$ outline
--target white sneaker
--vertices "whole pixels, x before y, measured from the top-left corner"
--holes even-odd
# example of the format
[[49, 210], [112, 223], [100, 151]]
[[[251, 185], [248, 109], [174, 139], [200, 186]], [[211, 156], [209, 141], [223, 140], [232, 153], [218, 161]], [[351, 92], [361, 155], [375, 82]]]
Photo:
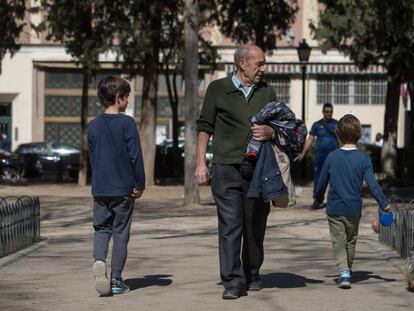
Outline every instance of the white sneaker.
[[109, 279], [107, 277], [107, 273], [106, 266], [105, 262], [98, 260], [94, 263], [93, 267], [94, 279], [95, 288], [98, 293], [103, 296], [109, 295], [111, 292], [111, 288]]

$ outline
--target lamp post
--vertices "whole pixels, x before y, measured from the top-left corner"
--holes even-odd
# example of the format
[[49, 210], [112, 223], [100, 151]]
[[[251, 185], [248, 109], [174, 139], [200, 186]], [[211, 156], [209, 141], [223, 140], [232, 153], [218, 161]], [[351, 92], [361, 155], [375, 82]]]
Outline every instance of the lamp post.
[[302, 40], [297, 48], [297, 51], [299, 59], [301, 64], [302, 72], [302, 120], [305, 121], [305, 88], [306, 70], [306, 66], [310, 56], [311, 52], [311, 47], [307, 44], [305, 39], [302, 39]]

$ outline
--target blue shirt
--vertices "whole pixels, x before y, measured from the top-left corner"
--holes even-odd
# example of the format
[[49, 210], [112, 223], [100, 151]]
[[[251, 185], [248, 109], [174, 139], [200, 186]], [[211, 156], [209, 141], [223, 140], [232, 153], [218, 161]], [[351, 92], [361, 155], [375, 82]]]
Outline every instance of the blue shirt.
[[248, 98], [253, 90], [255, 85], [251, 85], [246, 92], [244, 86], [241, 81], [237, 78], [235, 74], [233, 74], [232, 79], [233, 82], [235, 86], [238, 90], [241, 90], [245, 97], [246, 98]]
[[330, 152], [338, 148], [339, 147], [338, 142], [335, 135], [335, 132], [337, 124], [337, 120], [333, 119], [327, 120], [322, 119], [314, 123], [309, 134], [317, 137], [316, 144], [316, 156], [326, 156]]
[[360, 216], [362, 207], [363, 185], [363, 181], [365, 180], [378, 204], [382, 209], [386, 207], [388, 202], [377, 182], [374, 175], [371, 160], [368, 155], [356, 149], [351, 150], [337, 149], [328, 155], [323, 167], [318, 183], [315, 194], [315, 201], [322, 202], [326, 188], [329, 181], [329, 189], [326, 212], [328, 214], [343, 216]]
[[103, 114], [96, 117], [88, 126], [88, 138], [89, 154], [92, 171], [92, 196], [130, 196], [135, 188], [139, 190], [145, 190], [145, 178], [143, 161], [139, 135], [137, 127], [133, 118], [122, 114]]

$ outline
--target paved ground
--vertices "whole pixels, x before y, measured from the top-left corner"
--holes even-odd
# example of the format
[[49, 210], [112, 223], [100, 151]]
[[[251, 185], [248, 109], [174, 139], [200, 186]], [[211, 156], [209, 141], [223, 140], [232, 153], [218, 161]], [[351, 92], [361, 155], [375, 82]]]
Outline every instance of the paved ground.
[[182, 208], [183, 189], [179, 187], [155, 187], [148, 190], [136, 204], [127, 264], [124, 275], [132, 290], [129, 294], [105, 298], [98, 297], [93, 288], [91, 268], [91, 245], [93, 231], [91, 225], [91, 199], [89, 195], [90, 188], [64, 184], [60, 185], [4, 186], [0, 188], [0, 196], [11, 195], [37, 195], [41, 196], [42, 216], [42, 236], [48, 239], [48, 245], [0, 269], [0, 310], [26, 311], [65, 310], [199, 310], [301, 310], [414, 310], [414, 294], [406, 290], [403, 273], [395, 266], [402, 262], [392, 260], [376, 241], [378, 237], [369, 229], [376, 207], [372, 200], [367, 201], [361, 226], [353, 278], [354, 283], [351, 290], [340, 290], [335, 287], [336, 274], [324, 211], [310, 211], [307, 207], [310, 202], [309, 190], [300, 191], [301, 196], [296, 207], [287, 209], [273, 209], [269, 217], [265, 248], [265, 262], [261, 273], [265, 288], [235, 301], [221, 300], [222, 287], [215, 285], [219, 279], [218, 269], [216, 212], [208, 188], [202, 188], [202, 205], [189, 208]]

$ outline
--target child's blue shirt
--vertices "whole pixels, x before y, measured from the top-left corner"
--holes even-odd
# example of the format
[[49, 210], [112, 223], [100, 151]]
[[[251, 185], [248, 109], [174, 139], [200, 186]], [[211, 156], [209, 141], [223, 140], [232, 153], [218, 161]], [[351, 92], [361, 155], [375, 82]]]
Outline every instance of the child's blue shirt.
[[134, 188], [141, 190], [145, 190], [145, 178], [143, 161], [139, 135], [137, 127], [133, 118], [122, 114], [105, 114], [105, 113], [96, 117], [88, 126], [88, 137], [89, 155], [92, 171], [92, 196], [130, 196]]
[[315, 194], [315, 201], [322, 202], [326, 188], [329, 182], [329, 190], [327, 204], [326, 213], [341, 216], [360, 216], [362, 207], [363, 185], [364, 179], [369, 187], [374, 197], [382, 209], [386, 207], [388, 202], [377, 182], [374, 175], [371, 160], [368, 155], [356, 149], [338, 149], [329, 153], [320, 176]]

